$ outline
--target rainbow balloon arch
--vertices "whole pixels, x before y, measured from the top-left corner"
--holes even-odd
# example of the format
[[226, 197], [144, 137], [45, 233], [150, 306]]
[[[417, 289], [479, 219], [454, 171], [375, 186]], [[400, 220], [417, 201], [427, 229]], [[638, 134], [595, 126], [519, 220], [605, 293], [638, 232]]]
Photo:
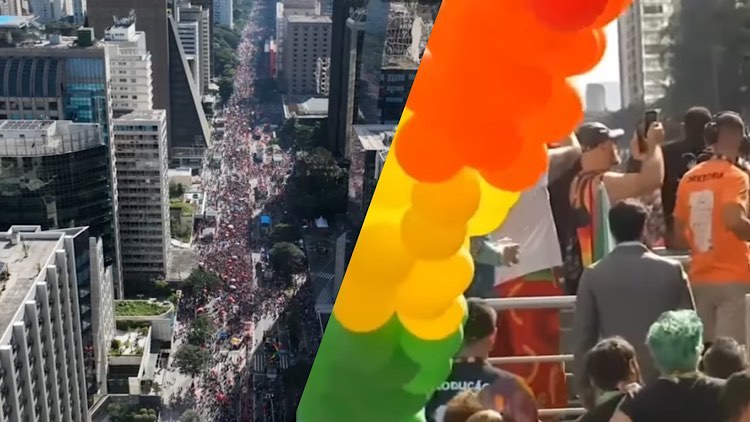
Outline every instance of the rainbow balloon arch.
[[533, 185], [547, 169], [547, 145], [568, 136], [583, 119], [583, 105], [569, 78], [587, 72], [597, 65], [604, 53], [607, 41], [603, 29], [630, 5], [631, 0], [516, 0], [486, 1], [444, 0], [434, 27], [387, 160], [372, 200], [298, 410], [298, 420], [305, 422], [402, 422], [426, 420], [423, 408], [431, 393], [450, 375], [452, 358], [460, 348], [467, 307], [463, 293], [472, 281], [474, 266], [469, 250], [469, 238], [488, 234], [499, 227], [523, 190]]

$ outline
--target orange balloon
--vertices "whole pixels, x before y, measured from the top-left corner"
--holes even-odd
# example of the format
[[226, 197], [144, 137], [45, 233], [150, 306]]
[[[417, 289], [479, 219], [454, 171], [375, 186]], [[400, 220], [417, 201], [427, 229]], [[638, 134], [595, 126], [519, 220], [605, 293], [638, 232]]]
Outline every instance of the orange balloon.
[[[462, 136], [466, 138], [460, 146], [460, 152], [466, 164], [478, 170], [493, 170], [507, 167], [518, 160], [524, 140], [518, 129], [507, 120], [501, 120], [494, 116], [483, 114], [476, 117], [476, 121], [484, 123], [465, 127]], [[489, 127], [499, 131], [495, 134], [487, 133]]]
[[410, 208], [405, 214], [401, 226], [401, 241], [413, 258], [425, 260], [442, 260], [447, 259], [457, 253], [464, 243], [467, 232], [467, 224], [451, 226], [432, 223], [415, 210]]
[[400, 125], [398, 141], [395, 145], [394, 150], [403, 169], [411, 178], [422, 182], [439, 183], [444, 182], [457, 174], [463, 166], [460, 155], [455, 154], [454, 148], [444, 136], [448, 135], [438, 128], [430, 126], [430, 119], [424, 118], [424, 114], [430, 115], [428, 110], [421, 115], [415, 110], [415, 114], [407, 121]]
[[609, 0], [607, 3], [605, 8], [592, 26], [601, 28], [605, 27], [619, 17], [631, 4], [633, 0]]
[[578, 92], [568, 80], [560, 80], [554, 84], [554, 91], [551, 99], [544, 107], [535, 111], [535, 113], [520, 122], [520, 131], [523, 135], [525, 142], [547, 143], [547, 144], [556, 142], [571, 134], [584, 118], [583, 104]]
[[562, 76], [571, 76], [583, 74], [588, 72], [598, 65], [605, 53], [606, 47], [606, 36], [602, 27], [589, 30], [581, 31], [571, 34], [566, 37], [559, 37], [557, 46], [553, 45], [551, 47], [557, 47], [551, 52], [549, 58], [551, 63], [555, 64], [556, 74]]
[[600, 15], [604, 12], [608, 2], [607, 0], [568, 0], [564, 1], [556, 0], [529, 0], [529, 6], [532, 11], [539, 20], [554, 30], [563, 31], [577, 31], [589, 28], [595, 23]]
[[548, 163], [547, 148], [545, 144], [534, 142], [524, 142], [522, 150], [519, 159], [512, 165], [505, 169], [491, 172], [480, 172], [487, 182], [499, 189], [515, 192], [519, 192], [534, 186], [547, 169]]

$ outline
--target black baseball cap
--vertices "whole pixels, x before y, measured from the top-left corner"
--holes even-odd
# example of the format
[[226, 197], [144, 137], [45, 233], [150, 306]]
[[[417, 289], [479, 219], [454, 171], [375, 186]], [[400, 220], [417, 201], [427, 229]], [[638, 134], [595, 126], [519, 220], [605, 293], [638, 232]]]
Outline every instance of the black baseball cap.
[[602, 123], [596, 122], [586, 123], [579, 127], [576, 133], [579, 142], [584, 149], [592, 149], [607, 141], [616, 140], [623, 136], [625, 132], [621, 129], [611, 129]]
[[467, 299], [468, 317], [464, 325], [464, 343], [466, 344], [481, 340], [486, 338], [494, 333], [496, 328], [497, 315], [494, 309], [489, 306], [480, 299], [474, 298]]

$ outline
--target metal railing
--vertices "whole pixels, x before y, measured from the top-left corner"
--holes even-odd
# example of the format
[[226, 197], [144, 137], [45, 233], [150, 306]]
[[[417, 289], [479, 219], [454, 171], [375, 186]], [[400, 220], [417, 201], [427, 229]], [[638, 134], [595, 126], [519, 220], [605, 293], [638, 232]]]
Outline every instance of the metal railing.
[[[508, 310], [548, 309], [569, 310], [575, 309], [576, 296], [564, 296], [536, 297], [527, 297], [492, 299], [485, 299], [486, 303], [494, 309], [499, 311]], [[488, 362], [494, 365], [510, 364], [572, 362], [575, 357], [571, 354], [561, 354], [557, 355], [543, 355], [500, 357], [490, 358]], [[585, 413], [585, 409], [581, 407], [571, 407], [568, 408], [540, 409], [540, 416], [577, 416]], [[745, 294], [745, 301], [745, 344], [750, 346], [750, 294]], [[746, 346], [746, 352], [750, 360], [750, 350]]]

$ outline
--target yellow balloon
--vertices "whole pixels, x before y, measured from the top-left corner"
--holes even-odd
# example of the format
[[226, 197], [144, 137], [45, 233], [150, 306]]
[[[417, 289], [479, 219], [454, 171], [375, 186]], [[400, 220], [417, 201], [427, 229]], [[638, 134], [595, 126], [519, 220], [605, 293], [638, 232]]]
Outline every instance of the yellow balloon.
[[429, 319], [438, 317], [449, 307], [456, 297], [463, 294], [470, 285], [473, 277], [474, 265], [472, 258], [468, 250], [462, 248], [457, 254], [444, 261], [417, 261], [405, 282], [397, 288], [396, 305], [399, 313], [415, 319]]
[[369, 289], [376, 290], [384, 289], [390, 290], [405, 279], [410, 271], [415, 261], [400, 239], [401, 226], [400, 213], [388, 213], [370, 209], [361, 230], [355, 248], [344, 279], [344, 283], [365, 283]]
[[479, 206], [481, 193], [477, 172], [472, 169], [466, 167], [449, 180], [443, 183], [416, 183], [412, 191], [412, 207], [424, 217], [437, 223], [451, 225], [464, 224], [475, 214]]
[[412, 208], [405, 213], [401, 225], [401, 240], [406, 248], [415, 259], [430, 260], [444, 260], [457, 253], [465, 241], [467, 230], [466, 223], [452, 226], [437, 224], [425, 219], [422, 214]]
[[395, 287], [389, 290], [368, 288], [367, 284], [363, 282], [358, 282], [349, 277], [343, 283], [336, 299], [333, 312], [339, 322], [347, 329], [353, 332], [364, 333], [375, 331], [387, 323], [395, 312]]
[[404, 108], [398, 126], [402, 126], [408, 120], [413, 117], [414, 113], [414, 112], [407, 108]]
[[397, 310], [397, 314], [403, 326], [413, 335], [420, 339], [430, 341], [436, 341], [444, 339], [455, 333], [463, 324], [464, 318], [467, 312], [467, 305], [466, 300], [462, 295], [455, 298], [448, 309], [444, 313], [438, 317], [433, 319], [419, 319], [410, 317]]
[[520, 195], [520, 192], [509, 192], [498, 189], [486, 182], [482, 176], [478, 175], [481, 194], [480, 204], [477, 211], [468, 222], [468, 232], [470, 236], [483, 236], [490, 233], [499, 227], [505, 219], [509, 211], [517, 201]]
[[412, 190], [415, 184], [415, 180], [410, 177], [405, 173], [397, 159], [396, 154], [389, 154], [380, 177], [379, 177], [373, 199], [370, 205], [369, 212], [380, 209], [387, 210], [404, 210], [410, 205]]

